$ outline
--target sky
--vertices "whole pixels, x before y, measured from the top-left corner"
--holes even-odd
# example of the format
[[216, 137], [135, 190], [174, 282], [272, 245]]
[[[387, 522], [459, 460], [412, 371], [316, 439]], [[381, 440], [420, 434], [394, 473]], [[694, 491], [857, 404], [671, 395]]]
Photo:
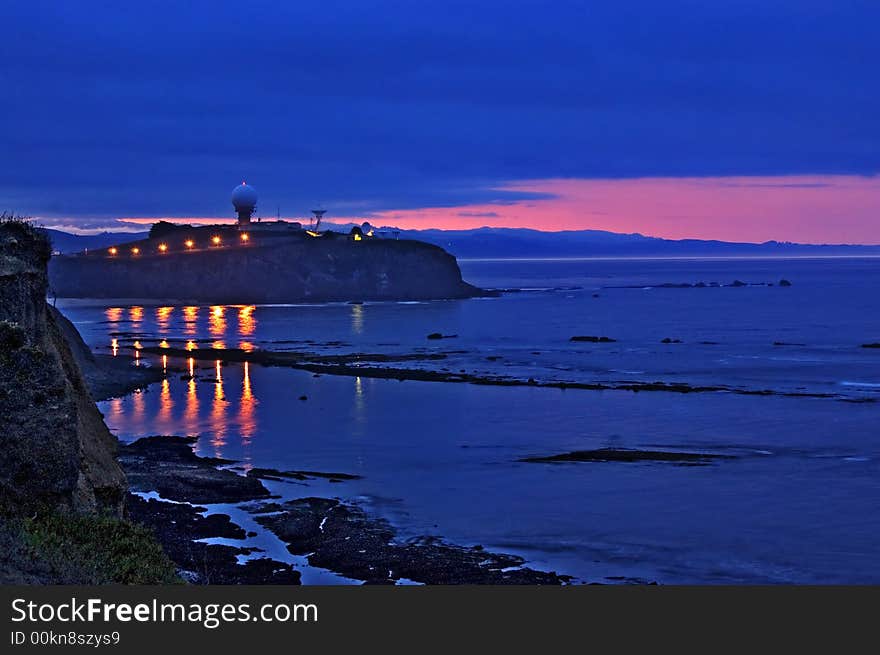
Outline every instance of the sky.
[[0, 5], [4, 35], [0, 60], [0, 208], [35, 217], [41, 224], [87, 230], [132, 226], [119, 219], [233, 217], [228, 193], [243, 179], [258, 189], [262, 216], [302, 217], [320, 203], [335, 220], [354, 218], [407, 228], [513, 226], [541, 229], [604, 229], [666, 237], [823, 243], [880, 243], [880, 89], [875, 66], [880, 59], [880, 3], [873, 0], [701, 0], [591, 2], [494, 0], [353, 0], [134, 2], [45, 2], [33, 0]]

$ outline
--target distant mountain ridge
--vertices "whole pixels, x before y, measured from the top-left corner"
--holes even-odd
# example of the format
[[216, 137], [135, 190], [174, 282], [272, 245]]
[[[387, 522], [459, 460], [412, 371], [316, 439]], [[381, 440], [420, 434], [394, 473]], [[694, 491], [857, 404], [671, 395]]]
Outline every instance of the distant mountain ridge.
[[[636, 233], [628, 234], [597, 230], [578, 230], [547, 232], [532, 229], [484, 227], [466, 230], [402, 230], [392, 227], [382, 227], [377, 230], [387, 238], [395, 235], [402, 239], [413, 239], [437, 245], [460, 258], [573, 257], [606, 256], [658, 257], [735, 256], [839, 256], [880, 255], [880, 245], [860, 245], [834, 244], [820, 245], [773, 241], [761, 243], [747, 243], [692, 239], [673, 240], [647, 236]], [[76, 235], [53, 229], [44, 229], [52, 240], [54, 250], [65, 254], [143, 239], [148, 232], [105, 232], [94, 235]], [[328, 224], [329, 228], [347, 232], [353, 224]]]
[[148, 232], [103, 232], [92, 235], [78, 235], [59, 230], [48, 228], [37, 228], [49, 237], [54, 251], [66, 254], [108, 247], [112, 245], [140, 240], [147, 237]]
[[[650, 257], [701, 256], [832, 256], [880, 255], [880, 245], [857, 245], [839, 244], [819, 245], [772, 241], [757, 244], [694, 239], [672, 240], [646, 236], [638, 233], [628, 234], [597, 230], [582, 230], [547, 232], [524, 228], [504, 228], [483, 227], [469, 230], [399, 230], [400, 238], [421, 240], [438, 245], [460, 258], [533, 257], [639, 256]], [[380, 228], [389, 231], [395, 228]]]

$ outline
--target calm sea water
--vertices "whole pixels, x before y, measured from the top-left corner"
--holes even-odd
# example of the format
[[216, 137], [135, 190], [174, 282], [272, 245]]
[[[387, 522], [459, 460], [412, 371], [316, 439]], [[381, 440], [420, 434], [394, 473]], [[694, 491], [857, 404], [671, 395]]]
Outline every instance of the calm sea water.
[[[880, 339], [880, 259], [815, 260], [702, 260], [462, 261], [465, 279], [485, 287], [523, 289], [494, 299], [417, 303], [188, 307], [73, 301], [57, 303], [96, 349], [132, 358], [131, 343], [188, 342], [204, 346], [344, 352], [445, 352], [447, 359], [412, 366], [546, 380], [690, 382], [741, 389], [832, 394], [832, 398], [566, 390], [419, 382], [331, 376], [253, 365], [191, 364], [215, 382], [180, 379], [188, 361], [167, 361], [167, 380], [140, 393], [100, 403], [111, 429], [126, 439], [161, 433], [200, 435], [199, 452], [242, 460], [247, 465], [360, 473], [364, 479], [319, 489], [361, 503], [391, 520], [404, 535], [430, 534], [524, 555], [532, 566], [555, 569], [587, 581], [626, 578], [675, 582], [880, 582], [880, 401], [880, 351], [858, 347]], [[520, 457], [605, 446], [697, 449], [739, 456], [710, 466], [687, 467], [664, 464], [589, 463], [549, 465], [517, 462]], [[773, 287], [657, 288], [664, 283], [729, 282], [774, 283]], [[618, 341], [607, 344], [572, 344], [571, 335], [610, 336]], [[283, 485], [287, 495], [315, 495], [315, 487]], [[162, 366], [161, 358], [142, 356], [132, 364]], [[431, 331], [458, 336], [440, 341], [425, 340]]]

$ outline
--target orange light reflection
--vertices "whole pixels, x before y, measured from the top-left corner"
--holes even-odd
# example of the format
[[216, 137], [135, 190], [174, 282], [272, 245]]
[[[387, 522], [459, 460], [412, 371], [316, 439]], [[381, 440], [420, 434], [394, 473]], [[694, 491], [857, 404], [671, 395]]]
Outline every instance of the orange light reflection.
[[239, 336], [249, 336], [253, 334], [256, 328], [256, 321], [254, 314], [256, 307], [252, 305], [239, 307], [238, 318], [239, 325], [238, 330]]
[[224, 335], [226, 330], [225, 307], [217, 305], [218, 306], [212, 306], [209, 321], [209, 333], [213, 336], [218, 337]]
[[197, 331], [197, 326], [199, 307], [195, 306], [183, 306], [183, 312], [185, 328], [185, 333], [189, 335], [194, 335]]

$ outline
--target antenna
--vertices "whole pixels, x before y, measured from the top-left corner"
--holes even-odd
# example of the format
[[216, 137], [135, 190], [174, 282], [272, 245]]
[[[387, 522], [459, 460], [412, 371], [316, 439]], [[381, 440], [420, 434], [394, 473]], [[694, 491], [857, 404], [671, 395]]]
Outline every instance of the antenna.
[[314, 231], [318, 231], [321, 221], [323, 217], [327, 210], [320, 208], [311, 210], [312, 214], [314, 215], [315, 219]]

